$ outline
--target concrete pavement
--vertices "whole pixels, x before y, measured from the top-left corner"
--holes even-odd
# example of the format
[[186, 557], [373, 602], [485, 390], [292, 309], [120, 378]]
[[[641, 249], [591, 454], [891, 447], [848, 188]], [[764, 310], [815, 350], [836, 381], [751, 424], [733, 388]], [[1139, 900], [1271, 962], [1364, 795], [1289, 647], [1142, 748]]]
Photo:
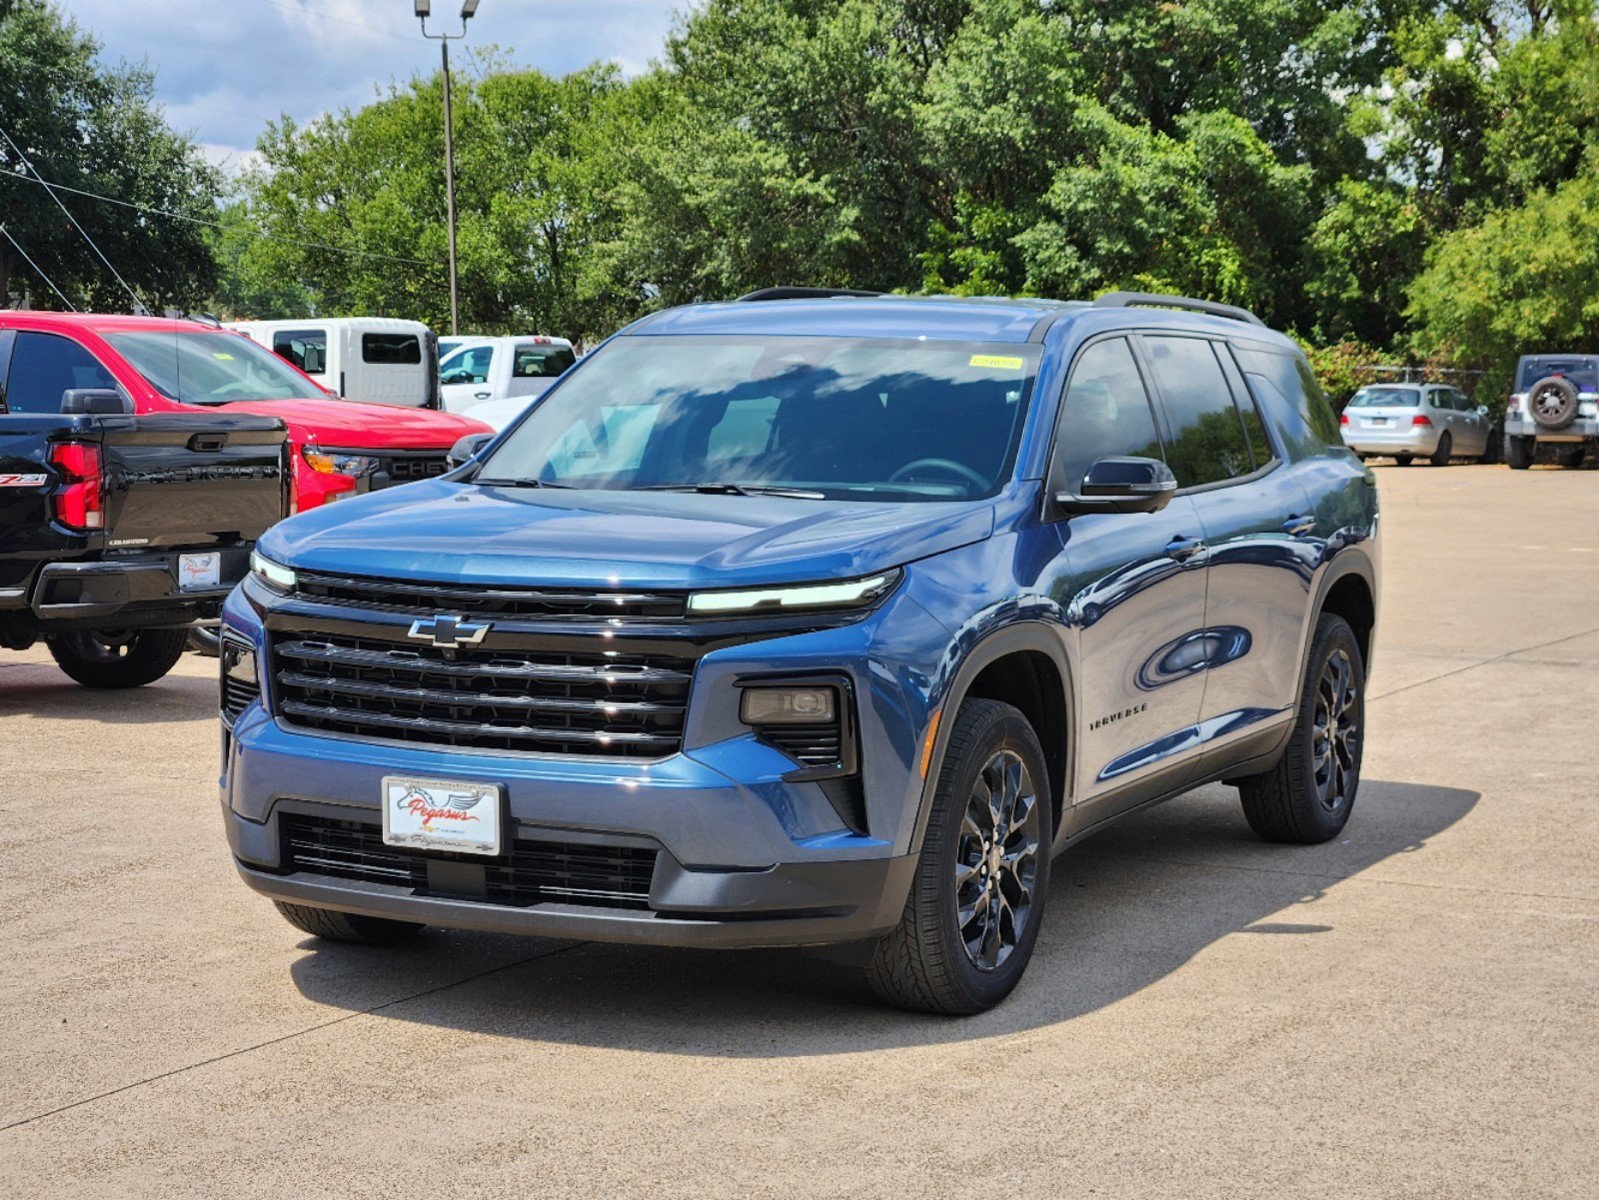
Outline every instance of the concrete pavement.
[[1345, 836], [1322, 848], [1267, 847], [1251, 838], [1230, 788], [1210, 787], [1132, 819], [1060, 859], [1037, 955], [1021, 988], [997, 1011], [965, 1021], [909, 1016], [876, 1008], [851, 972], [804, 955], [688, 953], [435, 932], [400, 951], [322, 945], [297, 933], [233, 877], [215, 806], [214, 661], [188, 657], [168, 680], [132, 695], [98, 695], [72, 685], [41, 651], [0, 654], [0, 1089], [0, 1196], [830, 1196], [1590, 1196], [1599, 1177], [1599, 671], [1599, 478], [1593, 472], [1380, 466], [1387, 548], [1364, 787]]

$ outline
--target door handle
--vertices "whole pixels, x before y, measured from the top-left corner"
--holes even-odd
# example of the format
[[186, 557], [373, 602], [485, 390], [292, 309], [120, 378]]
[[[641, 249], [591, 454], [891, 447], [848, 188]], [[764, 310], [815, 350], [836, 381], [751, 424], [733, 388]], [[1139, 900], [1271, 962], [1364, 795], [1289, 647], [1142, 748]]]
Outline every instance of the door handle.
[[1302, 536], [1309, 533], [1315, 528], [1317, 521], [1315, 515], [1308, 514], [1303, 516], [1297, 515], [1291, 516], [1282, 522], [1281, 527], [1282, 531], [1294, 536]]
[[474, 393], [474, 399], [486, 400], [491, 397], [492, 393], [488, 391], [483, 391]]
[[1185, 562], [1206, 548], [1204, 541], [1200, 538], [1178, 537], [1169, 542], [1165, 549], [1166, 556], [1178, 562]]

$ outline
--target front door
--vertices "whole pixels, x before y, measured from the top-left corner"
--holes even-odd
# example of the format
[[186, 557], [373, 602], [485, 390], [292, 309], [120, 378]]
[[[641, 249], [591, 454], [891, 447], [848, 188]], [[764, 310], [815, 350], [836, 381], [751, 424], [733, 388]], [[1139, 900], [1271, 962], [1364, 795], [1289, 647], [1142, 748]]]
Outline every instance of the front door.
[[[1177, 786], [1194, 770], [1193, 740], [1204, 684], [1204, 665], [1192, 661], [1192, 639], [1204, 623], [1205, 577], [1201, 530], [1192, 500], [1181, 496], [1159, 513], [1077, 515], [1062, 524], [1064, 551], [1048, 591], [1062, 607], [1077, 651], [1075, 664], [1080, 702], [1074, 721], [1076, 777], [1072, 788], [1074, 803], [1102, 801], [1108, 813]], [[1146, 383], [1127, 338], [1114, 335], [1088, 344], [1075, 360], [1063, 403], [1048, 485], [1052, 492], [1077, 491], [1090, 464], [1106, 456], [1165, 457]]]

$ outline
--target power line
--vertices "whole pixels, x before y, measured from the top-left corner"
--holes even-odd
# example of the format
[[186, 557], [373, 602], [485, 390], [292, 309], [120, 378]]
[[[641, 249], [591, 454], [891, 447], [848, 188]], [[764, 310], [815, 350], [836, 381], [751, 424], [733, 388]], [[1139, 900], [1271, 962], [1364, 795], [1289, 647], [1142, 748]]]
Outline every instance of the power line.
[[[138, 203], [58, 183], [48, 183], [40, 177], [0, 167], [0, 174], [4, 174], [32, 183], [146, 213], [226, 231], [229, 227], [219, 222]], [[426, 267], [437, 267], [439, 263], [399, 256], [332, 245], [302, 238], [271, 234], [256, 226], [249, 226], [250, 231], [259, 239], [285, 242], [355, 257], [370, 258]]]
[[39, 277], [51, 288], [68, 308], [74, 312], [78, 311], [68, 298], [46, 273], [39, 267], [15, 238], [6, 228], [4, 224], [0, 224], [0, 231]]
[[[116, 269], [100, 248], [88, 234], [46, 181], [40, 177], [39, 181], [63, 213], [131, 298], [136, 313], [148, 313], [148, 309], [138, 295]], [[38, 173], [28, 157], [6, 131], [0, 126], [0, 134], [11, 147], [27, 171], [36, 177]]]

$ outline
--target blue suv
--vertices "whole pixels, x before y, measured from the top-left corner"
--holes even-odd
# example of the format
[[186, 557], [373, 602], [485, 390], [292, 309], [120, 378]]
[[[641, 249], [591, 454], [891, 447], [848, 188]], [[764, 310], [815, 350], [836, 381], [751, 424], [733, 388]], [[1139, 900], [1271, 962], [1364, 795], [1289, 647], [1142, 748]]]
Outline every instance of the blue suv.
[[1268, 841], [1318, 843], [1340, 832], [1357, 797], [1378, 579], [1376, 492], [1296, 346], [1244, 311], [1180, 297], [1112, 294], [1093, 302], [897, 297], [775, 289], [736, 301], [666, 310], [627, 327], [567, 373], [534, 410], [439, 479], [347, 500], [269, 530], [224, 615], [222, 808], [239, 873], [301, 930], [336, 940], [391, 942], [426, 925], [699, 947], [847, 944], [883, 998], [907, 1008], [965, 1014], [994, 1005], [1018, 983], [1046, 914], [1052, 857], [1121, 815], [1214, 780], [1237, 786], [1249, 824]]

